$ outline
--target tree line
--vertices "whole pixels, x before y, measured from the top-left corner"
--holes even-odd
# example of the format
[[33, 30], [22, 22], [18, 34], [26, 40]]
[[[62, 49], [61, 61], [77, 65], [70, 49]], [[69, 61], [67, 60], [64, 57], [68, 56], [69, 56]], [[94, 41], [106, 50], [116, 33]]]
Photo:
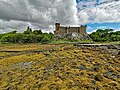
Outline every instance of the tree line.
[[3, 43], [18, 43], [22, 44], [27, 43], [50, 43], [52, 41], [53, 35], [52, 33], [44, 33], [40, 30], [33, 30], [29, 27], [27, 27], [27, 29], [22, 33], [17, 33], [17, 31], [13, 31], [8, 33], [2, 34], [0, 34], [0, 42]]
[[109, 29], [101, 30], [103, 29], [98, 29], [97, 31], [92, 33], [89, 35], [93, 41], [100, 42], [109, 42], [116, 41], [120, 41], [120, 31], [114, 31], [113, 29]]
[[[29, 43], [42, 43], [44, 44], [52, 42], [53, 39], [54, 41], [55, 36], [54, 38], [54, 34], [50, 33], [44, 33], [40, 30], [33, 30], [29, 27], [27, 27], [27, 29], [22, 33], [17, 33], [17, 31], [14, 31], [3, 34], [0, 34], [0, 42], [3, 43], [18, 43], [22, 44]], [[116, 32], [112, 29], [107, 29], [103, 30], [101, 29], [97, 29], [99, 30], [95, 30], [97, 31], [90, 34], [89, 35], [92, 40], [96, 42], [109, 42], [116, 41], [120, 41], [120, 31], [116, 31]]]

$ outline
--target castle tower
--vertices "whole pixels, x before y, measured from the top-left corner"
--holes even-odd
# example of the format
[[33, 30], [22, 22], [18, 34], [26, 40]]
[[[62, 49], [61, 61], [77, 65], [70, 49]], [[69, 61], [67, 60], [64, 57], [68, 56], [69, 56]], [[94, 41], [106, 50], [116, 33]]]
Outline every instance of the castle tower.
[[59, 31], [60, 25], [60, 23], [55, 23], [55, 30], [58, 31]]
[[86, 30], [86, 24], [84, 27], [82, 24], [81, 29], [81, 34], [86, 34], [87, 33]]
[[55, 33], [54, 31], [55, 35], [59, 35], [60, 33], [60, 23], [55, 23]]

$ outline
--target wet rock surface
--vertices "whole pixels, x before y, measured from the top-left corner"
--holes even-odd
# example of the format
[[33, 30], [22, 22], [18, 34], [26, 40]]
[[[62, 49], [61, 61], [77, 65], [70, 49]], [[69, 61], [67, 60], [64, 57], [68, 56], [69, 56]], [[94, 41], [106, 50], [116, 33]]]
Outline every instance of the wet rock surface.
[[[56, 49], [56, 51], [45, 52], [35, 53], [30, 53], [25, 56], [21, 56], [10, 58], [12, 57], [1, 59], [0, 64], [1, 67], [0, 72], [0, 90], [120, 90], [120, 56], [118, 55], [113, 58], [111, 58], [112, 53], [105, 53], [110, 51], [100, 49], [88, 48], [82, 48], [71, 45], [64, 45]], [[1, 61], [5, 61], [8, 60], [6, 63], [10, 65], [3, 64], [5, 63]], [[17, 62], [13, 63], [12, 62], [14, 58]]]

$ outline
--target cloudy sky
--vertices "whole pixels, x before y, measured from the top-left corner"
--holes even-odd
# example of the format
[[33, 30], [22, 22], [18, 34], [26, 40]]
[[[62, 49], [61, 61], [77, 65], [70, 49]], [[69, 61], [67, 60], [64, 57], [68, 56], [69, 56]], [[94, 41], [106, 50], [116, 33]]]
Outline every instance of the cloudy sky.
[[3, 33], [11, 31], [16, 30], [19, 32], [23, 32], [26, 28], [28, 26], [29, 26], [34, 29], [41, 29], [48, 32], [48, 31], [52, 32], [54, 29], [54, 24], [56, 21], [61, 23], [64, 25], [83, 25], [87, 24], [87, 31], [90, 32], [91, 32], [99, 28], [105, 29], [106, 28], [112, 28], [116, 30], [120, 30], [120, 0], [0, 0], [0, 33]]

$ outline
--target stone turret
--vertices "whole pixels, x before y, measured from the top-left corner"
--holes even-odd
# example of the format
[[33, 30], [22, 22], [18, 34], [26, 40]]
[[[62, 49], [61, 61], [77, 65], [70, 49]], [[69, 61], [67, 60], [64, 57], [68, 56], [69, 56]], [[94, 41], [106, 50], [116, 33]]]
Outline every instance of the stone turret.
[[60, 23], [55, 23], [55, 33], [54, 31], [55, 35], [58, 35], [60, 32]]
[[56, 31], [59, 31], [60, 25], [60, 23], [55, 23], [55, 27]]

